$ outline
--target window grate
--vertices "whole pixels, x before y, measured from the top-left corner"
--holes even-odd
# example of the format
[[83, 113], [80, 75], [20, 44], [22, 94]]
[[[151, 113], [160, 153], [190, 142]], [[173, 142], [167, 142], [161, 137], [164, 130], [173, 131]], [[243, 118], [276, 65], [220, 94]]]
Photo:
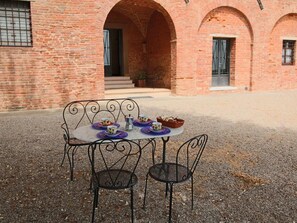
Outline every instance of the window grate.
[[28, 46], [26, 47], [32, 46], [32, 38], [31, 17], [30, 2], [21, 1], [1, 0], [0, 3], [0, 46]]
[[104, 30], [104, 66], [110, 66], [110, 43], [109, 34], [109, 30]]
[[282, 57], [282, 64], [285, 65], [294, 65], [295, 61], [295, 43], [297, 41], [293, 40], [283, 40], [283, 44]]

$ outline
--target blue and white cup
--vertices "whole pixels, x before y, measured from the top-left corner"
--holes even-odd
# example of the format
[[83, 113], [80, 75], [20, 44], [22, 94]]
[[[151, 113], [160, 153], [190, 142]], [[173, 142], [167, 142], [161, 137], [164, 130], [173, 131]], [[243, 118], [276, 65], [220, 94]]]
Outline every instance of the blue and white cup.
[[117, 133], [118, 127], [115, 125], [111, 125], [107, 126], [107, 132], [109, 135], [113, 135]]
[[140, 122], [147, 122], [148, 120], [148, 116], [144, 115], [145, 114], [140, 114], [139, 117], [138, 117]]
[[103, 126], [107, 126], [111, 124], [111, 122], [109, 118], [101, 118], [101, 123]]
[[162, 130], [162, 123], [160, 122], [153, 122], [152, 125], [152, 129], [156, 131]]

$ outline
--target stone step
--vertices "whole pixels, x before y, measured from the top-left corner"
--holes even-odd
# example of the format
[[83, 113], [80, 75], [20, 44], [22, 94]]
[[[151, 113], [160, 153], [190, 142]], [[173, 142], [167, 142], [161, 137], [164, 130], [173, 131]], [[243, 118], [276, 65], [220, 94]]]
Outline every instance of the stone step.
[[125, 80], [121, 81], [121, 80], [107, 81], [106, 80], [104, 81], [105, 85], [121, 84], [129, 84], [127, 83], [131, 84], [133, 82], [130, 80]]
[[141, 88], [133, 87], [135, 88], [119, 89], [111, 89], [105, 90], [105, 98], [111, 98], [130, 97], [166, 97], [171, 95], [171, 91], [170, 89], [160, 88]]
[[114, 84], [110, 85], [105, 85], [105, 89], [120, 89], [129, 88], [133, 88], [135, 87], [134, 84]]
[[130, 78], [131, 77], [125, 76], [114, 76], [112, 77], [105, 77], [104, 82], [105, 80], [105, 89], [119, 89], [133, 88], [135, 87]]
[[130, 77], [128, 76], [109, 76], [111, 77], [106, 76], [105, 78], [104, 76], [105, 81], [110, 81], [125, 80], [130, 80]]

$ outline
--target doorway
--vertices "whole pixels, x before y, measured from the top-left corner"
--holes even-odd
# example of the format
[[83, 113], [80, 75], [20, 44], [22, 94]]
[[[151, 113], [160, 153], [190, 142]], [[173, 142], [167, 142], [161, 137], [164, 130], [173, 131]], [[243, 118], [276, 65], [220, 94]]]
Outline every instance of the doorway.
[[123, 74], [123, 39], [122, 30], [120, 29], [104, 29], [104, 72], [105, 76], [122, 76]]
[[216, 38], [214, 38], [213, 41], [212, 56], [213, 54], [212, 63], [212, 86], [229, 86], [230, 84], [230, 39]]

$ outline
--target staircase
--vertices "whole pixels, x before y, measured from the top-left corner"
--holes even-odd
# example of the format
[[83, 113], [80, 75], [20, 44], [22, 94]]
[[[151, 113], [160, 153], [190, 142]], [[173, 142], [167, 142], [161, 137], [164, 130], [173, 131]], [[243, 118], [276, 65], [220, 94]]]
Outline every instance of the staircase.
[[160, 88], [144, 88], [134, 87], [136, 88], [117, 89], [113, 89], [105, 90], [105, 98], [123, 98], [121, 97], [130, 98], [138, 98], [142, 97], [142, 98], [161, 97], [167, 97], [171, 95], [171, 91], [170, 89]]
[[133, 88], [135, 87], [130, 78], [131, 77], [125, 76], [114, 76], [112, 77], [105, 77], [105, 90], [112, 89], [120, 89], [129, 88]]

